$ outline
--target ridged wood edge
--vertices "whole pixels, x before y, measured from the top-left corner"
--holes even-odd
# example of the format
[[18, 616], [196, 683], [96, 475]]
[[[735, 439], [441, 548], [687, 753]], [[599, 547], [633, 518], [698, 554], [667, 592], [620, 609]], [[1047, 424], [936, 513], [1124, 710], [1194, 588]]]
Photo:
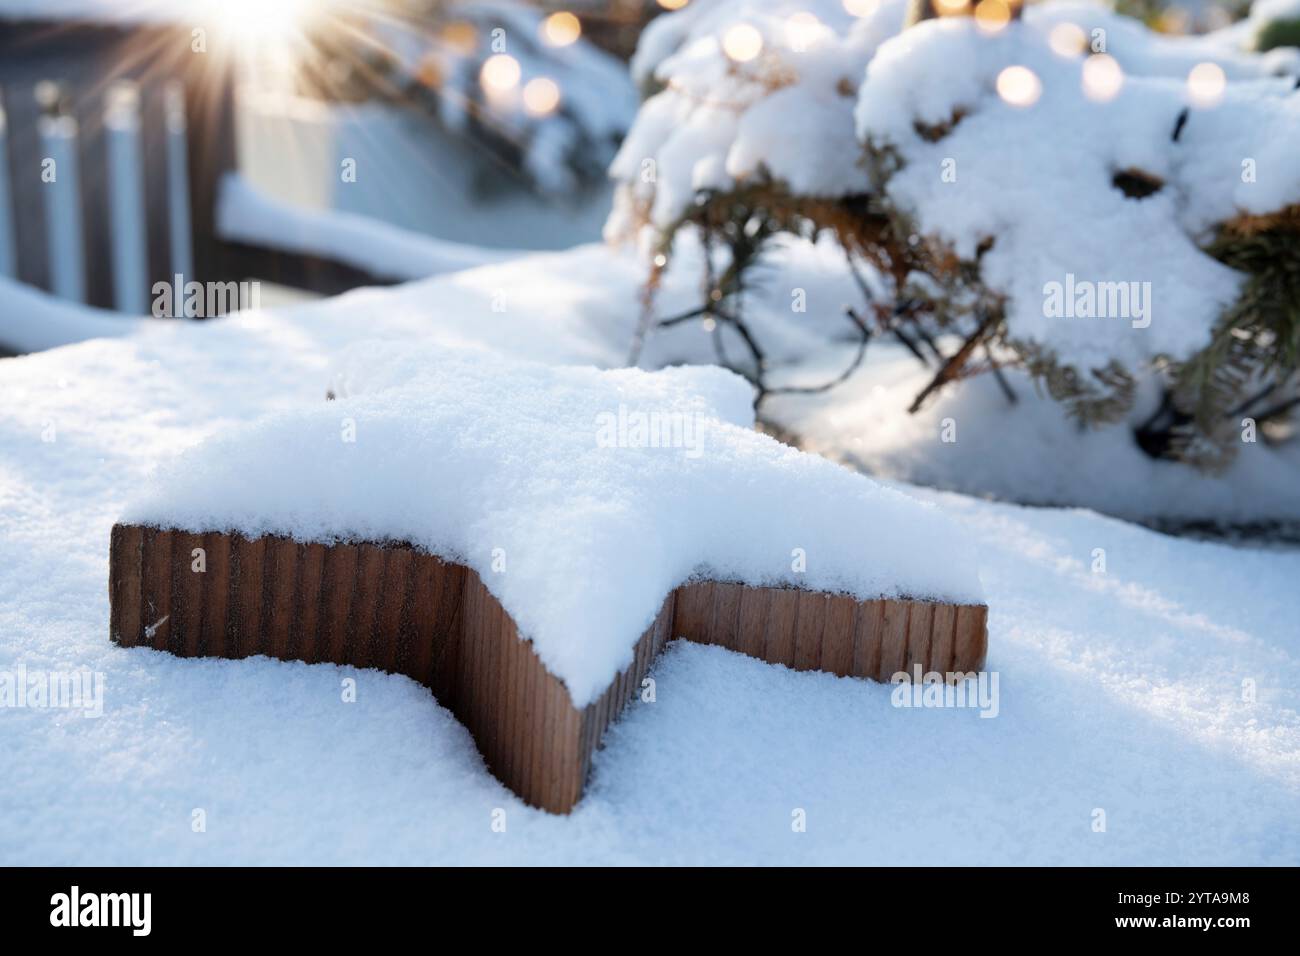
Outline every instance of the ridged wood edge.
[[377, 668], [406, 675], [430, 688], [470, 731], [490, 771], [528, 804], [556, 813], [568, 813], [579, 800], [604, 733], [638, 691], [666, 642], [676, 637], [720, 646], [787, 667], [886, 681], [919, 665], [923, 671], [972, 672], [983, 668], [987, 650], [987, 607], [897, 599], [860, 600], [844, 595], [714, 581], [691, 581], [672, 591], [633, 648], [632, 658], [594, 702], [576, 709], [564, 683], [549, 672], [477, 573], [404, 544], [306, 544], [273, 535], [252, 539], [233, 533], [197, 533], [118, 524], [110, 536], [110, 638], [121, 646], [148, 646], [182, 656], [242, 657], [260, 654], [282, 659]]

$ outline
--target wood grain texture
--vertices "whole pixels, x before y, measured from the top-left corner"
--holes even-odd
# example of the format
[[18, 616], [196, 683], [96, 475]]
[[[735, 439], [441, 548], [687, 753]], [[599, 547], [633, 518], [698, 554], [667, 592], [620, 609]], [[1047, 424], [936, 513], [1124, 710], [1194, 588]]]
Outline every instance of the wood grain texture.
[[[667, 642], [676, 637], [720, 646], [786, 667], [885, 680], [918, 664], [925, 671], [974, 671], [984, 666], [987, 608], [890, 599], [868, 600], [791, 588], [754, 588], [733, 582], [689, 581], [670, 594], [598, 699], [576, 709], [565, 685], [547, 670], [482, 578], [474, 571], [400, 543], [304, 544], [273, 535], [251, 540], [237, 534], [184, 532], [119, 524], [110, 536], [110, 637], [121, 646], [145, 645], [180, 655], [240, 657], [262, 654], [282, 659], [368, 667], [404, 674], [430, 688], [470, 731], [490, 771], [530, 806], [567, 814], [579, 800], [605, 732], [635, 697]], [[194, 562], [202, 549], [202, 570]]]

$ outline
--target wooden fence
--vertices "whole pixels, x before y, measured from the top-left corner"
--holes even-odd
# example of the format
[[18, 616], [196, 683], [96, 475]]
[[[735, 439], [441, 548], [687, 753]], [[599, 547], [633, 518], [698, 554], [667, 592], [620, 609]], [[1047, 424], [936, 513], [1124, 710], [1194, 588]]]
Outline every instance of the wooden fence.
[[221, 177], [236, 169], [235, 103], [238, 51], [223, 48], [221, 38], [207, 35], [199, 45], [189, 28], [25, 22], [0, 22], [0, 274], [89, 305], [138, 314], [149, 311], [156, 282], [225, 282], [259, 279], [330, 294], [360, 285], [392, 282], [345, 264], [298, 253], [222, 241], [216, 231], [216, 205]]

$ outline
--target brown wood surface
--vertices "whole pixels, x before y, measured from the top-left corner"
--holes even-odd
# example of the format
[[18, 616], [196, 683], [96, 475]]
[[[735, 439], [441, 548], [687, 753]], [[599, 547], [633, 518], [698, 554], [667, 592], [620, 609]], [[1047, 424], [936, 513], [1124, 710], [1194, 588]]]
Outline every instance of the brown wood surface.
[[[555, 813], [568, 813], [579, 799], [605, 731], [636, 696], [662, 648], [674, 637], [714, 644], [788, 667], [884, 680], [917, 665], [924, 671], [974, 671], [982, 668], [987, 647], [985, 607], [890, 599], [862, 601], [847, 596], [789, 588], [758, 588], [725, 581], [687, 582], [671, 593], [632, 649], [629, 661], [595, 701], [576, 709], [565, 685], [546, 668], [477, 572], [404, 545], [371, 543], [305, 544], [274, 535], [261, 538], [117, 525], [110, 537], [110, 637], [123, 646], [145, 645], [179, 655], [241, 657], [259, 654], [285, 659], [379, 668], [408, 676], [430, 688], [470, 731], [490, 771], [527, 803]], [[205, 570], [194, 571], [195, 551], [204, 551]]]

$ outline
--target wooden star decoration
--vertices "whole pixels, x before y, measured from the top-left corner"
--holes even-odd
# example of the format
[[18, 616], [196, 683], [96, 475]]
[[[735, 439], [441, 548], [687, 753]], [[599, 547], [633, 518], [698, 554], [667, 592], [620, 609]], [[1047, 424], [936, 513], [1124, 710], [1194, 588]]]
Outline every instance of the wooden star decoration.
[[[604, 731], [639, 690], [657, 655], [671, 637], [712, 644], [792, 668], [887, 681], [900, 672], [974, 673], [982, 668], [986, 652], [987, 606], [898, 599], [867, 600], [817, 591], [713, 581], [689, 581], [667, 594], [655, 619], [636, 642], [634, 660], [587, 707], [576, 708], [564, 683], [548, 671], [476, 571], [401, 543], [311, 544], [276, 536], [250, 538], [229, 532], [202, 534], [121, 523], [112, 529], [110, 552], [110, 637], [121, 646], [148, 646], [182, 656], [241, 658], [260, 654], [279, 659], [373, 668], [403, 674], [426, 686], [467, 727], [492, 773], [529, 805], [566, 814], [578, 803]], [[203, 549], [204, 570], [193, 567], [194, 549]]]

